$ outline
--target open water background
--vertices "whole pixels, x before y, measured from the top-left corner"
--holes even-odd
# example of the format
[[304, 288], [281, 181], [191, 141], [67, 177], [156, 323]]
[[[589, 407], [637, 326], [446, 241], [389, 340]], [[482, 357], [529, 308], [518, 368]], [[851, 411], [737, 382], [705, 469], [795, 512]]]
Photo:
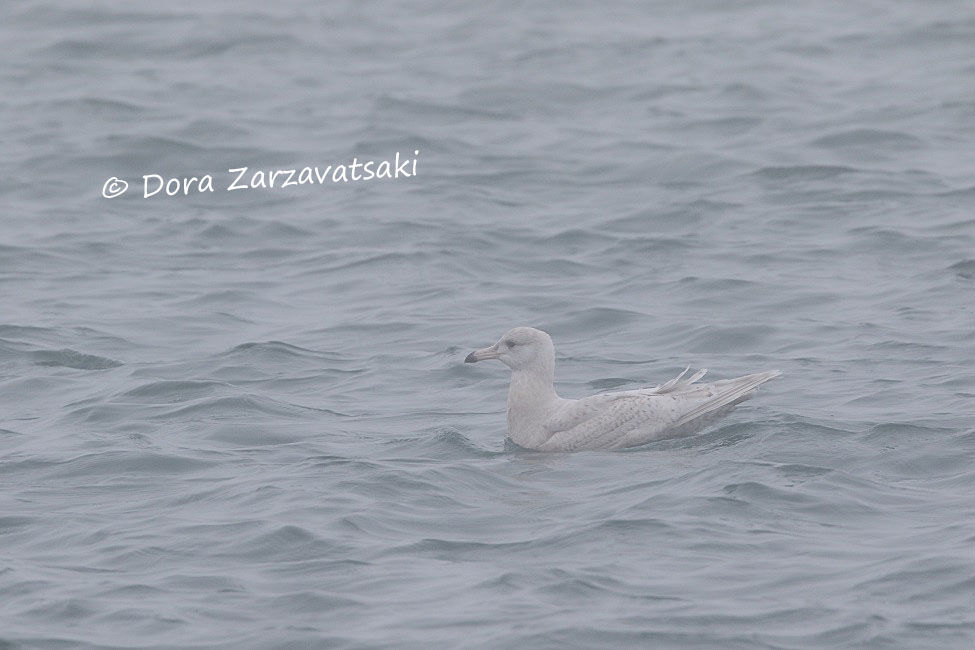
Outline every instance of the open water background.
[[[472, 647], [971, 648], [975, 629], [975, 5], [960, 1], [525, 3], [244, 2], [90, 3], [13, 0], [0, 7], [0, 555], [0, 647]], [[718, 426], [698, 436], [623, 452], [537, 455], [504, 443], [505, 367], [461, 360], [517, 324], [546, 328], [558, 346], [557, 386], [565, 396], [658, 384], [688, 365], [709, 367], [718, 379], [777, 367], [785, 372]], [[420, 151], [416, 178], [226, 193], [231, 166], [270, 170], [410, 154]], [[214, 173], [215, 193], [142, 199], [141, 175], [190, 176]], [[129, 194], [110, 200], [99, 195], [106, 177], [129, 181]]]

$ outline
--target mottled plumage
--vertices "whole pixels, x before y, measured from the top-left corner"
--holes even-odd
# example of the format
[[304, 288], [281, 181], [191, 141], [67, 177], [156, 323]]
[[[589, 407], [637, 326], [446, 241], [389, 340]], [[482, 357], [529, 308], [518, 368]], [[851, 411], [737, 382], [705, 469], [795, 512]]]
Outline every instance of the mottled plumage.
[[641, 445], [658, 439], [688, 435], [697, 432], [728, 413], [735, 405], [751, 396], [759, 385], [779, 375], [779, 371], [769, 371], [703, 384], [696, 383], [707, 371], [701, 370], [686, 378], [687, 370], [664, 384], [651, 388], [596, 395], [577, 400], [558, 397], [554, 388], [555, 351], [550, 336], [541, 330], [520, 326], [508, 332], [493, 346], [473, 352], [464, 360], [469, 363], [489, 359], [498, 359], [510, 367], [512, 374], [508, 397], [508, 431], [512, 440], [523, 447], [545, 451], [573, 451], [587, 449], [609, 449]]

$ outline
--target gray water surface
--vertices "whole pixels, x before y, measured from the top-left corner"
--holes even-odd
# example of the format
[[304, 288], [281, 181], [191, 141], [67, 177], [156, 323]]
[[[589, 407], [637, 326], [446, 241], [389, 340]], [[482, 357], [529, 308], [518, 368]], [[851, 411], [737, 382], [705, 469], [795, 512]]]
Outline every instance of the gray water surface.
[[[975, 637], [975, 8], [968, 2], [465, 3], [283, 2], [79, 3], [64, 1], [7, 2], [0, 11], [0, 218], [0, 647], [432, 647], [971, 648]], [[691, 364], [720, 379], [777, 367], [784, 372], [721, 424], [700, 435], [622, 452], [538, 454], [505, 443], [506, 367], [462, 359], [517, 324], [547, 329], [558, 347], [557, 388], [565, 397], [655, 385]], [[414, 155], [416, 176], [227, 192], [228, 169], [276, 170]], [[211, 173], [216, 191], [142, 198], [142, 176], [199, 177]], [[122, 197], [102, 198], [103, 183], [114, 175], [130, 184]]]

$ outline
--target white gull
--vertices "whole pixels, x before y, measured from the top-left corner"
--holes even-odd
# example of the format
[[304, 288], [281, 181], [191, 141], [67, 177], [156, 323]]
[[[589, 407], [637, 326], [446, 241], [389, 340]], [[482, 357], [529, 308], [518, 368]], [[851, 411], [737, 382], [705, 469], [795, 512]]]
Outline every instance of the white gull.
[[573, 451], [589, 449], [609, 449], [636, 446], [660, 439], [689, 435], [697, 432], [724, 416], [740, 402], [751, 397], [758, 386], [780, 374], [777, 370], [755, 373], [736, 378], [701, 384], [694, 383], [707, 372], [703, 369], [684, 379], [688, 369], [675, 378], [656, 387], [595, 395], [577, 400], [559, 398], [554, 387], [555, 348], [547, 332], [528, 327], [518, 327], [511, 330], [492, 346], [474, 351], [465, 358], [466, 364], [491, 359], [500, 360], [512, 370], [507, 402], [508, 433], [513, 442], [525, 448], [543, 451]]

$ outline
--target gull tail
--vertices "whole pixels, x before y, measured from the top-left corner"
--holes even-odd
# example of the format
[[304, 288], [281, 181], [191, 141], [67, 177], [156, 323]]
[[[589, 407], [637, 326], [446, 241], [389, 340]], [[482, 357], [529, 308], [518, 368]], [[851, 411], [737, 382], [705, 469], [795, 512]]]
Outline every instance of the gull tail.
[[716, 390], [715, 394], [686, 413], [673, 426], [679, 426], [727, 407], [729, 408], [740, 402], [750, 398], [758, 386], [780, 375], [781, 371], [773, 370], [744, 376], [737, 378], [715, 382], [713, 385]]

